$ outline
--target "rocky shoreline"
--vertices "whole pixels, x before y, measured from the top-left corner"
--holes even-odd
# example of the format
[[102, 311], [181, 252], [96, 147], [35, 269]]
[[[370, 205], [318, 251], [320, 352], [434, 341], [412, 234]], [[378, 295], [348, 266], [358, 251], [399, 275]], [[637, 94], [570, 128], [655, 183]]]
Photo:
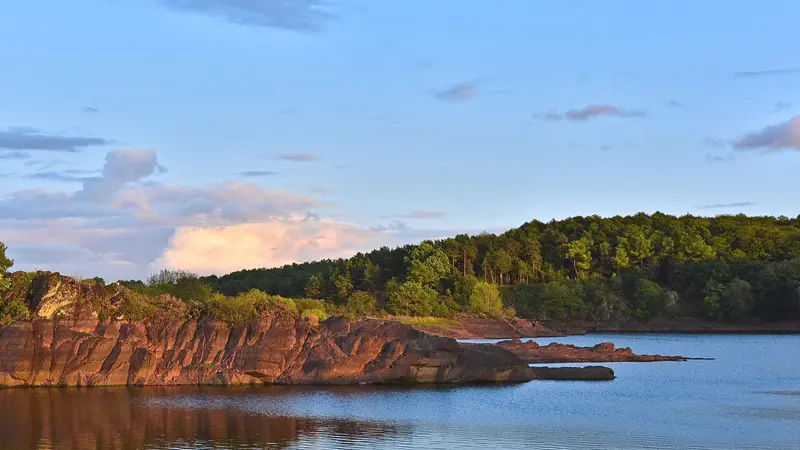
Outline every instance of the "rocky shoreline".
[[157, 324], [118, 322], [103, 323], [96, 320], [63, 321], [41, 320], [14, 323], [0, 330], [0, 386], [222, 385], [245, 384], [380, 384], [525, 382], [536, 378], [534, 371], [520, 358], [496, 345], [463, 346], [451, 338], [432, 337], [399, 322], [365, 319], [354, 322], [342, 317], [330, 319], [314, 327], [300, 317], [281, 317], [268, 315], [250, 323], [237, 326], [209, 319]]
[[651, 362], [701, 360], [708, 360], [712, 358], [697, 358], [682, 356], [674, 356], [635, 354], [631, 348], [616, 348], [614, 344], [609, 342], [601, 343], [591, 347], [582, 347], [558, 343], [553, 343], [542, 346], [533, 341], [522, 341], [518, 338], [499, 342], [496, 345], [518, 356], [529, 364], [591, 362]]
[[439, 325], [427, 326], [423, 324], [414, 326], [430, 334], [445, 337], [450, 337], [462, 340], [497, 339], [507, 339], [533, 337], [559, 337], [597, 333], [622, 334], [630, 333], [719, 334], [800, 334], [800, 322], [765, 322], [741, 324], [728, 324], [702, 321], [698, 319], [687, 318], [683, 319], [654, 319], [648, 322], [643, 322], [634, 320], [593, 322], [589, 321], [534, 321], [518, 318], [510, 319], [468, 318], [454, 319], [448, 326]]
[[[372, 318], [351, 320], [339, 315], [317, 324], [294, 309], [273, 305], [248, 317], [247, 321], [214, 319], [214, 314], [190, 314], [185, 305], [168, 296], [158, 307], [137, 300], [136, 294], [119, 285], [107, 286], [80, 282], [57, 274], [39, 273], [28, 288], [13, 288], [3, 294], [6, 298], [25, 299], [30, 312], [27, 319], [0, 326], [0, 387], [45, 386], [151, 386], [267, 384], [311, 385], [417, 384], [518, 383], [537, 379], [614, 380], [614, 371], [605, 367], [530, 367], [531, 363], [647, 361], [684, 361], [685, 357], [634, 354], [630, 349], [616, 349], [610, 342], [587, 348], [556, 344], [542, 347], [516, 339], [495, 344], [462, 343], [458, 339], [545, 337], [565, 336], [564, 330], [523, 319], [462, 318], [448, 321], [420, 320], [413, 326], [396, 321]], [[127, 315], [143, 308], [176, 307], [172, 314], [159, 314], [158, 309], [133, 320]]]
[[[772, 322], [724, 323], [703, 321], [695, 318], [661, 318], [645, 322], [636, 320], [582, 321], [540, 321], [541, 325], [563, 335], [579, 335], [593, 333], [634, 333], [699, 334], [800, 334], [800, 321]], [[507, 336], [512, 338], [517, 336]]]

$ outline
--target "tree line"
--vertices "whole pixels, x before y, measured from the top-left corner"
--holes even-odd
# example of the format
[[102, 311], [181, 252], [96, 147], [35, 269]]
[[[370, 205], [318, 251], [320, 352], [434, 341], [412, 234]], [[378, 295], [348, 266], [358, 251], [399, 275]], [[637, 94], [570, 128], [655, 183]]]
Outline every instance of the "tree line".
[[213, 290], [231, 296], [255, 289], [286, 297], [324, 300], [332, 308], [355, 308], [358, 312], [426, 316], [451, 316], [458, 313], [513, 314], [534, 319], [593, 320], [666, 317], [695, 317], [722, 321], [800, 319], [800, 218], [734, 215], [711, 217], [642, 214], [604, 218], [598, 216], [576, 217], [544, 223], [535, 220], [498, 235], [485, 233], [474, 236], [464, 235], [391, 249], [387, 247], [346, 258], [287, 265], [279, 268], [242, 270], [222, 276], [203, 277]]
[[[731, 216], [703, 217], [640, 213], [632, 216], [598, 217], [576, 217], [548, 222], [532, 221], [501, 234], [463, 235], [394, 248], [385, 247], [348, 258], [293, 264], [277, 268], [242, 270], [222, 276], [201, 277], [181, 271], [162, 271], [145, 280], [120, 282], [142, 297], [132, 302], [128, 316], [156, 313], [162, 299], [173, 297], [188, 305], [187, 314], [207, 314], [224, 318], [249, 317], [270, 305], [284, 305], [316, 320], [332, 314], [426, 316], [449, 317], [462, 313], [498, 316], [517, 316], [534, 319], [593, 320], [669, 317], [693, 317], [721, 321], [800, 319], [800, 218]], [[0, 322], [27, 316], [26, 298], [11, 298], [11, 292], [25, 292], [35, 274], [16, 275], [14, 287], [8, 271], [14, 262], [5, 255], [6, 247], [0, 242]]]

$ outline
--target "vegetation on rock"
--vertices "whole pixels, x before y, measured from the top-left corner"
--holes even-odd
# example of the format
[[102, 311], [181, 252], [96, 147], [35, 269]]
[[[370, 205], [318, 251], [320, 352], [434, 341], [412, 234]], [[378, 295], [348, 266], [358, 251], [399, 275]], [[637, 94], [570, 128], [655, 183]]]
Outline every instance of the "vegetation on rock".
[[26, 317], [30, 314], [26, 301], [26, 296], [31, 283], [30, 277], [26, 274], [19, 276], [12, 276], [8, 274], [8, 270], [13, 266], [14, 261], [6, 256], [7, 246], [0, 241], [0, 301], [0, 323], [6, 323]]

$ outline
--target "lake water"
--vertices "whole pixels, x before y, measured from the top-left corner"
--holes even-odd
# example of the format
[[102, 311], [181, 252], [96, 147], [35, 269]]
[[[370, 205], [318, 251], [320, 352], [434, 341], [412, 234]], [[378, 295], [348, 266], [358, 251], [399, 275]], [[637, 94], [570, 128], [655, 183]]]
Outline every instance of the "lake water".
[[534, 339], [541, 343], [556, 341], [585, 346], [609, 340], [620, 346], [630, 346], [638, 353], [655, 353], [718, 358], [713, 361], [611, 364], [619, 378], [609, 382], [535, 381], [515, 386], [406, 388], [388, 387], [240, 387], [0, 389], [0, 448], [115, 449], [251, 449], [373, 449], [377, 448], [462, 449], [765, 449], [800, 449], [800, 336], [690, 335], [592, 335], [550, 339]]

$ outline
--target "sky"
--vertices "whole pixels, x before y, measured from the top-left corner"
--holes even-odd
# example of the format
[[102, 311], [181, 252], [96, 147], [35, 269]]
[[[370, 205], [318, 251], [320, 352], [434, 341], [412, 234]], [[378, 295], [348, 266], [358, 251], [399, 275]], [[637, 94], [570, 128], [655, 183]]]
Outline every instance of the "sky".
[[477, 1], [449, 0], [29, 0], [0, 3], [0, 146], [0, 237], [19, 270], [51, 270], [82, 277], [101, 276], [108, 280], [141, 278], [164, 267], [207, 274], [336, 257], [461, 233], [500, 232], [533, 219], [544, 221], [582, 215], [623, 215], [636, 213], [798, 215], [797, 173], [800, 168], [800, 32], [800, 2], [772, 0], [768, 5], [736, 0]]

